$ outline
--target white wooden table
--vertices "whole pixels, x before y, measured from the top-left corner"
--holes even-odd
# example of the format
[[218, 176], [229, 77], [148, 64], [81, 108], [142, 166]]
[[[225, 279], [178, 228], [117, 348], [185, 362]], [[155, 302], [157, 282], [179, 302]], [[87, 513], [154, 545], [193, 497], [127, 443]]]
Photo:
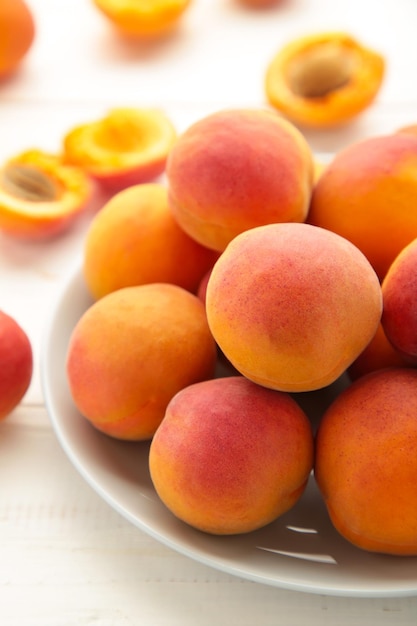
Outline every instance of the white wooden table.
[[[39, 365], [46, 322], [62, 282], [81, 256], [83, 238], [91, 218], [87, 217], [60, 238], [46, 242], [23, 243], [0, 236], [0, 308], [16, 318], [29, 335], [34, 349], [35, 369], [32, 383], [21, 405], [0, 426], [0, 624], [10, 626], [134, 625], [165, 626], [224, 625], [233, 623], [245, 626], [336, 624], [415, 626], [417, 618], [417, 597], [387, 598], [346, 598], [288, 591], [242, 580], [206, 567], [156, 542], [116, 513], [87, 485], [65, 455], [54, 434], [43, 401]], [[413, 0], [289, 0], [280, 8], [267, 12], [243, 10], [234, 0], [194, 0], [176, 37], [154, 44], [129, 44], [120, 40], [89, 0], [27, 0], [34, 12], [38, 32], [34, 46], [15, 78], [0, 85], [0, 160], [33, 146], [56, 152], [64, 133], [75, 124], [100, 117], [110, 106], [162, 106], [181, 130], [208, 112], [227, 106], [264, 106], [263, 76], [267, 64], [282, 42], [307, 32], [329, 29], [345, 29], [381, 51], [388, 60], [386, 81], [374, 106], [347, 128], [329, 133], [306, 133], [314, 151], [335, 151], [357, 138], [393, 130], [400, 126], [417, 122], [417, 2]]]

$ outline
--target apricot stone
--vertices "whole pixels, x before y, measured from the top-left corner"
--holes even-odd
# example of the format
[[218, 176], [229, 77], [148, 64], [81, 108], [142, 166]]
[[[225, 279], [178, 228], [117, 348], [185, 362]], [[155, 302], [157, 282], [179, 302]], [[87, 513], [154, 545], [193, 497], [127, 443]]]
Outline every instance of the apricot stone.
[[185, 232], [205, 246], [220, 251], [238, 234], [250, 228], [273, 222], [303, 222], [307, 215], [314, 178], [314, 162], [311, 151], [304, 137], [294, 126], [270, 110], [220, 110], [196, 122], [179, 137], [168, 158], [166, 170], [169, 189], [169, 201], [173, 215]]
[[390, 368], [371, 373], [359, 379], [341, 393], [325, 413], [319, 425], [316, 437], [315, 477], [336, 530], [346, 539], [357, 547], [368, 551], [399, 555], [417, 555], [417, 371], [409, 368]]
[[351, 241], [364, 253], [382, 281], [391, 264], [400, 251], [417, 236], [417, 152], [417, 136], [401, 133], [384, 136], [372, 137], [353, 144], [338, 153], [322, 173], [314, 188], [308, 222], [335, 232]]
[[314, 390], [328, 385], [338, 378], [372, 339], [380, 322], [382, 307], [382, 294], [377, 276], [364, 255], [350, 242], [332, 232], [307, 224], [272, 224], [245, 231], [233, 240], [215, 263], [206, 289], [206, 308], [209, 325], [216, 341], [225, 355], [239, 372], [260, 385], [284, 391], [298, 392]]
[[124, 287], [157, 282], [173, 283], [195, 293], [202, 277], [213, 265], [219, 254], [202, 246], [188, 236], [178, 225], [172, 215], [168, 205], [166, 188], [160, 184], [149, 183], [130, 187], [119, 192], [110, 199], [94, 217], [87, 232], [84, 249], [83, 272], [87, 286], [93, 297], [97, 299], [117, 289]]
[[159, 497], [175, 516], [199, 530], [218, 535], [226, 535], [249, 532], [266, 525], [291, 508], [303, 494], [312, 467], [314, 447], [311, 425], [304, 412], [290, 395], [263, 388], [239, 376], [215, 379], [192, 385], [178, 393], [169, 403], [166, 414], [151, 443], [149, 458], [151, 477]]
[[123, 288], [109, 294], [90, 306], [77, 323], [70, 338], [67, 357], [67, 376], [72, 398], [80, 413], [99, 430], [115, 438], [129, 440], [146, 440], [151, 438], [162, 419], [169, 401], [182, 387], [213, 377], [216, 360], [216, 347], [208, 327], [203, 303], [196, 296], [177, 286], [163, 283]]
[[20, 403], [29, 387], [32, 378], [33, 366], [33, 355], [30, 341], [26, 333], [14, 318], [0, 310], [0, 420], [6, 418], [17, 406]]

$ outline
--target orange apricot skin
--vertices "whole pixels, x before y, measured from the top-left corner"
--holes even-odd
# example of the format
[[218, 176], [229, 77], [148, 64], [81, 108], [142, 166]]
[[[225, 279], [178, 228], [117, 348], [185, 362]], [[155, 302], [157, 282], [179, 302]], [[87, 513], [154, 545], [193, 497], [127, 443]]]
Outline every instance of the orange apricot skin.
[[237, 110], [220, 110], [197, 121], [179, 137], [168, 158], [166, 171], [171, 209], [176, 220], [187, 233], [203, 245], [221, 252], [235, 236], [250, 228], [273, 222], [303, 222], [307, 216], [314, 178], [314, 164], [311, 151], [305, 139], [294, 126], [273, 112], [261, 109], [241, 109]]
[[0, 228], [4, 233], [17, 238], [32, 240], [52, 237], [61, 233], [70, 227], [80, 214], [84, 212], [91, 203], [95, 193], [95, 189], [91, 180], [82, 169], [65, 164], [60, 156], [33, 149], [20, 154], [8, 160], [3, 166], [4, 169], [10, 165], [19, 165], [33, 167], [48, 178], [58, 189], [58, 195], [55, 199], [48, 201], [34, 201], [21, 198], [10, 193], [1, 181], [3, 169], [0, 169]]
[[417, 459], [415, 451], [417, 444], [417, 371], [409, 368], [387, 368], [363, 376], [342, 392], [324, 414], [316, 435], [316, 451], [314, 475], [327, 507], [331, 519], [336, 529], [345, 539], [363, 550], [403, 556], [417, 555]]
[[26, 2], [22, 0], [3, 0], [0, 4], [0, 79], [6, 77], [15, 72], [31, 48], [33, 44], [35, 36], [35, 21], [31, 10]]
[[[373, 102], [381, 87], [385, 72], [385, 60], [381, 54], [364, 46], [348, 34], [343, 32], [327, 32], [302, 37], [293, 41], [286, 45], [277, 53], [268, 66], [265, 77], [265, 91], [270, 104], [298, 125], [315, 128], [334, 127], [350, 121], [365, 109]], [[320, 97], [308, 98], [294, 93], [288, 79], [288, 67], [293, 60], [318, 46], [329, 43], [336, 45], [357, 56], [358, 60], [357, 67], [347, 84]]]
[[190, 4], [191, 0], [154, 0], [151, 2], [148, 0], [131, 0], [121, 3], [114, 0], [93, 0], [97, 8], [119, 29], [120, 33], [128, 36], [139, 37], [152, 37], [169, 33], [177, 24], [179, 20]]
[[401, 250], [417, 236], [417, 212], [413, 207], [417, 206], [417, 137], [404, 134], [393, 134], [365, 139], [351, 145], [337, 153], [332, 162], [328, 164], [318, 180], [313, 191], [307, 222], [335, 232], [351, 241], [364, 253], [382, 280], [391, 264]]
[[114, 195], [94, 217], [87, 232], [84, 248], [83, 273], [88, 289], [94, 298], [98, 299], [117, 289], [129, 286], [158, 282], [172, 283], [195, 293], [203, 276], [212, 267], [218, 256], [215, 252], [200, 245], [183, 231], [174, 219], [168, 205], [166, 186], [155, 183], [146, 183], [127, 188]]
[[199, 530], [218, 535], [228, 535], [249, 532], [266, 525], [294, 506], [304, 491], [313, 463], [314, 447], [311, 424], [299, 406], [289, 395], [262, 388], [239, 376], [231, 376], [212, 380], [189, 386], [177, 394], [168, 405], [166, 414], [152, 441], [149, 456], [149, 464], [152, 481], [161, 500], [178, 518]]
[[73, 401], [80, 412], [97, 430], [117, 439], [138, 441], [151, 439], [164, 416], [167, 404], [174, 395], [185, 386], [214, 376], [216, 360], [216, 347], [207, 324], [204, 306], [196, 296], [175, 285], [162, 283], [122, 288], [103, 297], [88, 308], [73, 329], [67, 351], [66, 374]]
[[152, 181], [164, 173], [168, 155], [178, 135], [173, 124], [163, 111], [152, 109], [118, 108], [110, 111], [101, 119], [76, 126], [67, 133], [63, 140], [63, 151], [66, 162], [82, 168], [105, 190], [114, 193], [132, 185]]
[[14, 318], [0, 310], [0, 420], [4, 419], [13, 411], [23, 398], [29, 387], [32, 378], [33, 368], [33, 355], [31, 343], [26, 333]]

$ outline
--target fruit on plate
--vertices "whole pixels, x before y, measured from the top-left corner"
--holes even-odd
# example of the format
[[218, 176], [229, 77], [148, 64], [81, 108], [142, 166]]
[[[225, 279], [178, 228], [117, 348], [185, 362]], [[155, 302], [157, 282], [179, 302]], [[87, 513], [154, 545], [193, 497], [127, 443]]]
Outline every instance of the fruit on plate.
[[333, 525], [342, 536], [356, 546], [368, 551], [399, 555], [417, 555], [417, 371], [410, 368], [388, 368], [363, 376], [341, 393], [326, 411], [318, 428], [316, 442], [315, 477], [327, 507]]
[[167, 156], [177, 137], [176, 129], [166, 114], [158, 109], [130, 108], [113, 108], [102, 118], [75, 126], [63, 137], [63, 151], [67, 162], [82, 168], [100, 184], [104, 189], [115, 192], [131, 185], [151, 181], [164, 173]]
[[210, 329], [221, 350], [239, 372], [254, 382], [276, 390], [296, 392], [311, 391], [329, 385], [337, 379], [363, 350], [376, 333], [382, 312], [382, 294], [377, 275], [364, 255], [349, 241], [330, 231], [303, 223], [265, 225], [249, 230], [237, 236], [228, 246], [214, 265], [206, 290], [206, 310]]
[[190, 4], [191, 0], [93, 0], [94, 4], [109, 21], [118, 29], [121, 34], [136, 37], [153, 37], [169, 33], [179, 23], [180, 19]]
[[291, 41], [280, 49], [269, 63], [265, 78], [265, 88], [268, 102], [295, 123], [303, 126], [320, 128], [334, 126], [346, 123], [370, 106], [380, 90], [385, 72], [385, 61], [381, 54], [367, 47], [346, 32], [326, 32], [304, 36]]
[[120, 289], [105, 296], [90, 306], [77, 323], [72, 332], [68, 348], [66, 371], [72, 398], [80, 413], [97, 429], [114, 438], [128, 440], [146, 440], [151, 438], [163, 417], [169, 400], [185, 386], [213, 377], [216, 360], [216, 347], [207, 324], [204, 306], [196, 296], [178, 286], [165, 283], [154, 283]]
[[83, 260], [83, 274], [90, 293], [97, 299], [119, 288], [136, 285], [157, 282], [165, 282], [175, 284], [195, 293], [203, 276], [213, 265], [219, 254], [200, 245], [183, 231], [174, 219], [168, 206], [166, 186], [156, 183], [147, 183], [129, 187], [115, 194], [94, 217], [86, 235]]
[[152, 440], [149, 456], [149, 464], [152, 481], [160, 498], [173, 514], [193, 527], [212, 534], [225, 535], [249, 532], [266, 525], [295, 505], [305, 489], [313, 463], [314, 446], [311, 425], [305, 414], [290, 395], [260, 387], [240, 376], [232, 376], [194, 384], [179, 392], [169, 403], [165, 417]]
[[382, 323], [386, 336], [397, 351], [410, 363], [417, 365], [417, 238], [406, 246], [393, 261], [382, 283], [383, 305]]
[[4, 311], [0, 311], [0, 420], [6, 418], [18, 405], [25, 395], [28, 389], [32, 378], [33, 368], [33, 356], [32, 347], [28, 336], [18, 322]]
[[335, 232], [351, 241], [365, 254], [381, 280], [400, 251], [417, 236], [417, 150], [417, 137], [410, 134], [393, 134], [382, 136], [375, 136], [357, 142], [338, 152], [320, 176], [313, 191], [308, 222]]
[[15, 72], [27, 55], [33, 44], [35, 37], [35, 22], [32, 12], [27, 3], [23, 0], [2, 0], [0, 4], [0, 79], [7, 77]]
[[6, 161], [0, 168], [0, 230], [12, 236], [30, 239], [37, 239], [56, 235], [67, 229], [79, 215], [89, 205], [94, 193], [94, 187], [90, 179], [82, 169], [63, 163], [60, 157], [38, 150], [28, 150]]
[[173, 215], [185, 232], [203, 245], [218, 251], [223, 251], [229, 242], [238, 234], [250, 228], [272, 222], [303, 222], [307, 216], [314, 179], [314, 162], [311, 150], [302, 134], [291, 124], [272, 111], [261, 109], [228, 109], [215, 112], [197, 121], [181, 134], [169, 155], [166, 169], [169, 191], [169, 201]]

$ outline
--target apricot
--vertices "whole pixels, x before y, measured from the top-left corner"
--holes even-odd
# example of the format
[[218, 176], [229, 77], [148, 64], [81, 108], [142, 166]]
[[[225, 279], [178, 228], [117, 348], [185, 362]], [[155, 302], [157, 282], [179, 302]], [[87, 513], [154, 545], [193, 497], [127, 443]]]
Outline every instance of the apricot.
[[109, 436], [124, 440], [146, 440], [151, 438], [162, 420], [169, 400], [182, 388], [213, 376], [216, 359], [216, 347], [207, 324], [204, 306], [196, 296], [175, 285], [160, 283], [122, 288], [105, 296], [90, 306], [80, 318], [72, 332], [68, 347], [66, 369], [69, 388], [75, 405], [83, 416], [96, 428]]
[[171, 32], [178, 23], [190, 4], [190, 0], [125, 0], [122, 2], [119, 0], [93, 0], [95, 5], [101, 12], [118, 30], [121, 34], [136, 37], [153, 37], [165, 34]]
[[14, 318], [3, 311], [0, 311], [0, 420], [6, 418], [18, 405], [25, 395], [31, 382], [33, 370], [33, 355], [31, 343], [28, 336], [21, 326]]
[[169, 191], [169, 202], [174, 216], [185, 232], [205, 246], [221, 252], [235, 236], [250, 228], [273, 222], [303, 222], [307, 215], [314, 178], [314, 160], [306, 140], [294, 126], [273, 112], [260, 109], [241, 109], [237, 110], [220, 110], [197, 121], [180, 136], [169, 155], [166, 169]]
[[2, 0], [0, 4], [0, 79], [8, 76], [14, 73], [27, 55], [33, 44], [35, 37], [35, 23], [32, 11], [24, 0]]
[[327, 507], [331, 521], [339, 533], [355, 546], [368, 551], [399, 555], [417, 555], [417, 371], [409, 368], [391, 368], [373, 372], [360, 378], [340, 394], [325, 413], [319, 425], [316, 438], [315, 477]]
[[417, 239], [413, 239], [396, 257], [387, 272], [382, 283], [383, 306], [382, 323], [386, 336], [395, 349], [408, 361], [417, 365]]
[[21, 238], [34, 239], [56, 235], [67, 229], [89, 204], [94, 194], [94, 188], [88, 176], [81, 169], [64, 164], [59, 156], [50, 154], [39, 150], [28, 150], [6, 161], [0, 169], [0, 229], [10, 235]]
[[219, 535], [246, 533], [266, 525], [294, 506], [304, 492], [313, 463], [314, 445], [311, 424], [298, 404], [287, 394], [263, 388], [242, 377], [238, 376], [211, 380], [192, 385], [179, 392], [169, 403], [165, 416], [152, 441], [149, 456], [149, 464], [152, 481], [161, 500], [176, 517], [201, 531]]
[[406, 245], [417, 236], [417, 212], [413, 208], [417, 203], [417, 137], [404, 134], [393, 134], [368, 138], [355, 143], [340, 151], [327, 166], [319, 178], [313, 191], [308, 222], [335, 232], [351, 241], [364, 253], [382, 280], [393, 260]]
[[221, 350], [239, 372], [254, 382], [277, 390], [295, 392], [309, 391], [325, 387], [337, 379], [363, 350], [373, 337], [380, 322], [382, 307], [382, 294], [377, 276], [364, 255], [350, 242], [332, 232], [308, 224], [286, 223], [257, 227], [239, 235], [232, 241], [214, 265], [206, 290], [206, 303], [207, 317], [211, 331]]
[[360, 377], [373, 371], [390, 367], [406, 367], [411, 366], [410, 362], [396, 349], [388, 339], [384, 330], [382, 323], [380, 323], [376, 332], [371, 341], [349, 367], [347, 372], [350, 379], [355, 380]]
[[156, 109], [117, 108], [109, 111], [103, 118], [76, 126], [65, 135], [63, 141], [63, 149], [65, 158], [68, 163], [82, 168], [105, 189], [115, 192], [132, 185], [151, 181], [164, 173], [167, 156], [172, 147], [177, 135], [174, 125], [163, 111]]
[[149, 183], [130, 187], [114, 195], [93, 218], [86, 235], [83, 260], [83, 272], [87, 286], [93, 297], [97, 299], [119, 288], [136, 285], [157, 282], [173, 283], [195, 293], [203, 276], [213, 265], [219, 254], [202, 246], [188, 236], [178, 225], [171, 213], [168, 205], [166, 188], [160, 184]]
[[265, 90], [269, 103], [295, 123], [309, 127], [322, 128], [334, 126], [346, 123], [370, 106], [380, 90], [385, 72], [385, 61], [381, 54], [365, 46], [346, 32], [326, 32], [301, 37], [290, 42], [279, 50], [268, 65], [265, 78]]

